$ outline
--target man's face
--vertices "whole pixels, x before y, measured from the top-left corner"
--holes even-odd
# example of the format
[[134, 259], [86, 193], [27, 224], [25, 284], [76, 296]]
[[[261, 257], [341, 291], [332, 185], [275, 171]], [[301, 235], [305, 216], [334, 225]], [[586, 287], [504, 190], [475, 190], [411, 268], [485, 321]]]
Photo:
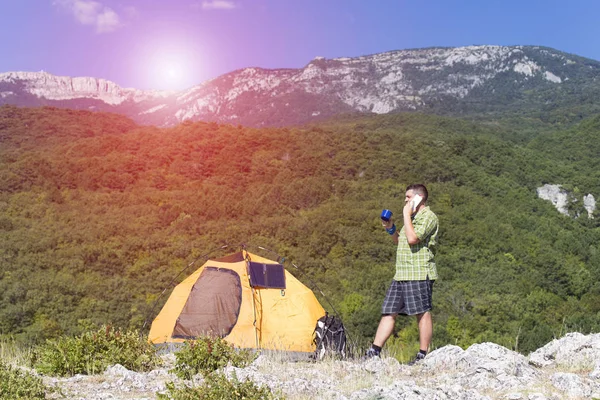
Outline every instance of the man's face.
[[413, 198], [416, 193], [411, 189], [411, 190], [406, 191], [405, 196], [405, 203], [407, 202], [411, 202]]

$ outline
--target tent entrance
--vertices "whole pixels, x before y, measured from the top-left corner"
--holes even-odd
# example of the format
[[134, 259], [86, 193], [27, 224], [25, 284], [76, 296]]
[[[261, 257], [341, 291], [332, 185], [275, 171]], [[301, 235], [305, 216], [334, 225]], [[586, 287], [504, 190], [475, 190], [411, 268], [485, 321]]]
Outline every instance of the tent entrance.
[[242, 299], [242, 290], [240, 276], [232, 270], [207, 266], [193, 286], [185, 305], [177, 320], [172, 337], [186, 339], [194, 339], [200, 336], [217, 336], [222, 338], [228, 335], [236, 324], [240, 311]]

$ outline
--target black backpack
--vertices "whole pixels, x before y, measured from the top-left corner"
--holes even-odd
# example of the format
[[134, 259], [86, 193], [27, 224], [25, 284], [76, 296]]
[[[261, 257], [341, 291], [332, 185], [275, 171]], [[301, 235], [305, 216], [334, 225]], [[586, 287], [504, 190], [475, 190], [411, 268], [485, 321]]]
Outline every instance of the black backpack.
[[318, 319], [314, 334], [313, 342], [316, 346], [315, 359], [320, 360], [324, 358], [328, 354], [337, 357], [346, 358], [347, 354], [346, 332], [343, 323], [338, 317], [326, 315]]

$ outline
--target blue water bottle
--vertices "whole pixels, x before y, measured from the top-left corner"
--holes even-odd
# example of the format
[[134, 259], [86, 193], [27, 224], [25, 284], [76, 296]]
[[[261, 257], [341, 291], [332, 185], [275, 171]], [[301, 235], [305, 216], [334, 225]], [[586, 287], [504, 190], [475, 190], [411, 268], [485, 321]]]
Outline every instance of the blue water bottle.
[[384, 209], [381, 214], [381, 219], [386, 222], [387, 222], [391, 219], [392, 215], [392, 213], [390, 210], [386, 209]]

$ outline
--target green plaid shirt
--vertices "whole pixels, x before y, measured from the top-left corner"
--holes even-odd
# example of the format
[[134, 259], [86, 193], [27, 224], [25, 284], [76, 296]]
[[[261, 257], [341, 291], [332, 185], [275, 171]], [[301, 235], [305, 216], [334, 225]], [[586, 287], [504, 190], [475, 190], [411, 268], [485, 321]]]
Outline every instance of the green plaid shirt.
[[393, 280], [403, 281], [426, 280], [428, 276], [430, 280], [434, 280], [438, 278], [436, 267], [434, 259], [435, 246], [437, 238], [439, 225], [437, 216], [431, 211], [429, 207], [426, 207], [413, 216], [412, 221], [416, 235], [419, 239], [419, 243], [413, 245], [409, 245], [405, 234], [405, 227], [403, 226], [399, 233], [399, 237], [396, 260], [396, 273]]

